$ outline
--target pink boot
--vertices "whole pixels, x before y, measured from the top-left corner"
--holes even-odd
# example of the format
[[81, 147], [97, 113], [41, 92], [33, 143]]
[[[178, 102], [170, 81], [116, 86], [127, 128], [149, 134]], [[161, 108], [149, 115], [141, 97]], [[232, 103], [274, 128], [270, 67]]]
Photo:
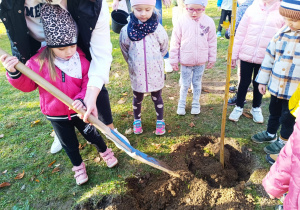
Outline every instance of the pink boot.
[[111, 168], [115, 166], [118, 162], [117, 158], [115, 156], [114, 158], [114, 153], [113, 153], [111, 148], [107, 148], [107, 149], [104, 153], [100, 153], [100, 155], [106, 163], [109, 168]]
[[78, 166], [73, 166], [72, 171], [76, 172], [75, 173], [74, 177], [75, 177], [77, 185], [80, 185], [88, 181], [88, 177], [86, 171], [85, 163], [83, 162]]

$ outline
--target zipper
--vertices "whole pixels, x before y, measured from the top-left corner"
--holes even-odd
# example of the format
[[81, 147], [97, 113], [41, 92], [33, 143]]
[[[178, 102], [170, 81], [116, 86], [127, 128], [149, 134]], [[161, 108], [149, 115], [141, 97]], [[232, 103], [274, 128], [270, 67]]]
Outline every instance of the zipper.
[[[62, 76], [62, 83], [65, 83], [66, 81], [66, 77], [64, 72], [62, 71], [61, 70]], [[68, 119], [69, 120], [71, 120], [70, 111], [68, 107], [67, 106], [67, 110], [66, 108], [68, 115], [67, 113]]]
[[143, 38], [144, 52], [144, 57], [145, 71], [145, 78], [146, 88], [146, 92], [148, 92], [148, 85], [147, 70], [147, 63], [146, 54], [146, 50], [145, 37]]

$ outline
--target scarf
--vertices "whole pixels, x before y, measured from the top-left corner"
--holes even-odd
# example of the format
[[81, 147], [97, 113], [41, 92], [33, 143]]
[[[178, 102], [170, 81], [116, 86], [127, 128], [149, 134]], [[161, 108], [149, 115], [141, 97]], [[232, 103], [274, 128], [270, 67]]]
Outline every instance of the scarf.
[[158, 25], [158, 21], [157, 16], [154, 12], [153, 15], [147, 21], [143, 23], [138, 20], [132, 12], [130, 15], [130, 19], [127, 30], [129, 39], [132, 41], [137, 41], [141, 40], [147, 35], [150, 33], [153, 33], [156, 29]]
[[63, 72], [69, 76], [74, 78], [81, 79], [82, 79], [82, 72], [80, 59], [79, 54], [77, 51], [69, 60], [65, 60], [61, 58], [57, 57], [55, 59], [54, 64]]

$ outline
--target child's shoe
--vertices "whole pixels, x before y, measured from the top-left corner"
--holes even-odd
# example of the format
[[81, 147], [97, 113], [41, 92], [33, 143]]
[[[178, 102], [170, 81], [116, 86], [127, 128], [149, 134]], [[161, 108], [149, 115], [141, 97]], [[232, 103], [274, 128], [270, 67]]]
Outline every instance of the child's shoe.
[[221, 31], [218, 31], [216, 35], [217, 35], [217, 38], [221, 37]]
[[50, 151], [50, 153], [54, 154], [60, 151], [61, 149], [62, 151], [62, 146], [59, 140], [57, 135], [55, 134], [53, 143], [52, 144]]
[[134, 134], [139, 134], [143, 133], [142, 124], [141, 125], [141, 120], [134, 120], [133, 126]]
[[236, 122], [238, 121], [243, 112], [243, 108], [236, 106], [232, 112], [231, 113], [229, 117], [229, 120]]
[[196, 115], [200, 114], [200, 106], [196, 105], [198, 106], [194, 106], [192, 105], [191, 113], [192, 115]]
[[155, 134], [157, 135], [161, 135], [165, 134], [165, 125], [164, 121], [157, 121], [156, 124], [156, 130]]
[[253, 117], [253, 121], [257, 123], [263, 123], [264, 121], [263, 114], [262, 116], [262, 111], [260, 107], [255, 108], [252, 107], [251, 111], [250, 109], [250, 113], [251, 113]]
[[186, 113], [185, 108], [182, 108], [178, 107], [177, 112], [178, 115], [185, 115]]
[[263, 131], [261, 132], [260, 132], [256, 134], [255, 134], [251, 137], [252, 141], [253, 141], [257, 143], [271, 143], [277, 140], [278, 136], [277, 138], [277, 134], [276, 133], [273, 137], [267, 134], [269, 133], [267, 131]]
[[99, 153], [100, 155], [106, 163], [109, 168], [111, 168], [115, 166], [118, 162], [117, 158], [115, 156], [114, 158], [114, 153], [113, 153], [111, 148], [107, 148], [107, 150], [103, 153]]
[[236, 86], [233, 86], [229, 87], [229, 92], [231, 93], [235, 93], [237, 91], [237, 87]]
[[85, 163], [83, 162], [78, 166], [73, 166], [72, 171], [76, 172], [75, 173], [74, 177], [75, 177], [77, 185], [79, 185], [83, 184], [88, 181], [88, 177], [86, 171]]

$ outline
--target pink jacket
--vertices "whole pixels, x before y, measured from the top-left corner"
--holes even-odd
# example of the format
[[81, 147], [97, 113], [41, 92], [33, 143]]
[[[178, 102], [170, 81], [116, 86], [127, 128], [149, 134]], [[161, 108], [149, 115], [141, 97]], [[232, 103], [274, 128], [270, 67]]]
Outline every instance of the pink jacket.
[[283, 17], [279, 13], [279, 8], [281, 2], [277, 1], [266, 10], [261, 0], [255, 0], [251, 6], [247, 9], [240, 23], [235, 36], [233, 48], [232, 59], [239, 59], [251, 63], [261, 64], [264, 58], [266, 49], [268, 45], [272, 38], [279, 29], [284, 25], [284, 21]]
[[170, 48], [170, 64], [176, 64], [180, 63], [181, 65], [190, 66], [202, 65], [207, 62], [216, 62], [217, 48], [217, 39], [215, 29], [215, 24], [212, 18], [211, 18], [205, 14], [202, 15], [198, 21], [193, 20], [185, 13], [178, 21], [178, 22], [174, 28], [172, 34]]
[[[81, 63], [82, 69], [82, 79], [75, 78], [71, 77], [66, 74], [63, 82], [62, 75], [62, 71], [56, 67], [56, 70], [58, 74], [58, 79], [57, 77], [55, 82], [51, 80], [47, 65], [44, 66], [41, 72], [39, 70], [40, 66], [37, 58], [40, 54], [45, 48], [43, 48], [35, 55], [31, 59], [27, 61], [26, 65], [31, 69], [49, 82], [68, 96], [73, 100], [78, 99], [84, 99], [86, 91], [88, 80], [88, 72], [90, 63], [85, 57], [84, 53], [79, 49], [77, 50], [80, 56]], [[49, 116], [64, 116], [74, 114], [76, 113], [72, 110], [70, 110], [67, 106], [53, 96], [44, 89], [36, 84], [36, 83], [23, 74], [16, 79], [12, 79], [7, 72], [7, 78], [10, 83], [16, 88], [24, 92], [29, 92], [33, 91], [37, 88], [39, 88], [40, 106], [42, 113]]]
[[263, 180], [263, 185], [266, 191], [270, 194], [278, 198], [281, 197], [284, 193], [288, 192], [288, 193], [284, 200], [284, 209], [291, 210], [300, 210], [300, 111], [298, 111], [296, 122], [293, 132], [284, 148], [281, 151], [276, 161], [272, 167], [271, 167], [269, 172]]

